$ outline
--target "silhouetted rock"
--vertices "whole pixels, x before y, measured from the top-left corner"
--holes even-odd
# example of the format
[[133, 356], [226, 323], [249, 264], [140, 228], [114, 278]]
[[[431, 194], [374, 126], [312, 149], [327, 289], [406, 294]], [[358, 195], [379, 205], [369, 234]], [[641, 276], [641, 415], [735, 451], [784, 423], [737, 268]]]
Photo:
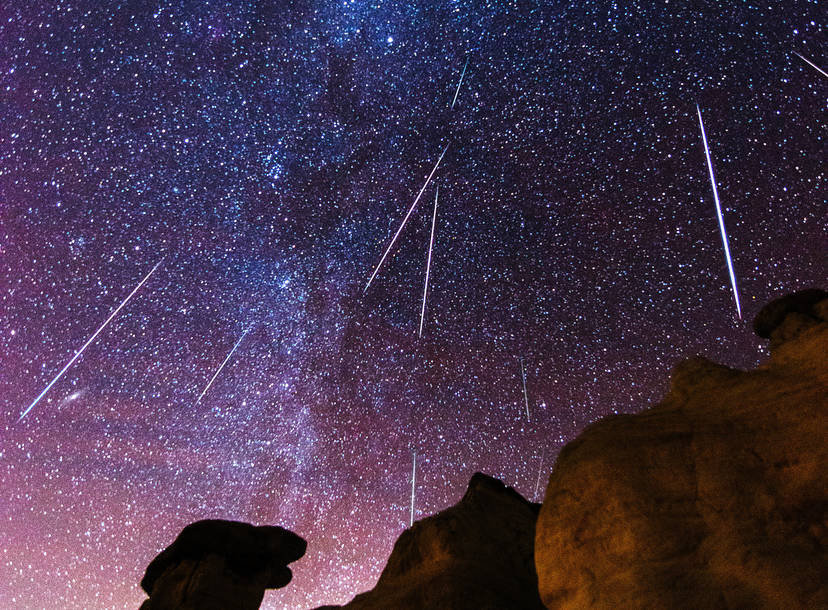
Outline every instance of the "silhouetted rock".
[[303, 556], [307, 545], [302, 538], [283, 528], [272, 526], [256, 527], [245, 523], [219, 520], [205, 520], [191, 524], [184, 528], [175, 541], [149, 564], [140, 585], [150, 597], [142, 606], [142, 610], [223, 610], [229, 608], [240, 610], [257, 609], [261, 603], [265, 589], [285, 587], [293, 576], [287, 565]]
[[591, 426], [561, 452], [547, 488], [537, 526], [535, 555], [541, 597], [548, 608], [828, 608], [828, 403], [828, 328], [825, 292], [807, 291], [770, 303], [757, 317], [755, 329], [774, 343], [771, 361], [754, 371], [736, 371], [698, 357], [681, 363], [674, 372], [670, 391], [661, 403], [637, 415], [610, 417]]
[[496, 479], [478, 473], [473, 476], [464, 497], [458, 504], [435, 515], [417, 522], [399, 537], [375, 588], [358, 596], [344, 607], [351, 610], [478, 609], [544, 609], [538, 595], [533, 556], [534, 529], [539, 505], [528, 501]]
[[772, 350], [783, 343], [798, 336], [802, 331], [817, 325], [828, 320], [828, 293], [820, 289], [807, 289], [785, 296], [771, 302], [761, 309], [754, 320], [754, 331], [762, 338], [770, 339], [770, 346]]

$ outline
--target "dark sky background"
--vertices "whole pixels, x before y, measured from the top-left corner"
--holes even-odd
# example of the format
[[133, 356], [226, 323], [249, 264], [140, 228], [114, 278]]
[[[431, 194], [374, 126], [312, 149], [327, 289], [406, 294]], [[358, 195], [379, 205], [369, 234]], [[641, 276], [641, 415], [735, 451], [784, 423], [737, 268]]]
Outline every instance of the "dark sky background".
[[[416, 514], [421, 518], [458, 501], [474, 471], [491, 473], [533, 500], [542, 498], [546, 474], [563, 444], [600, 416], [641, 410], [664, 394], [672, 364], [698, 353], [736, 367], [753, 367], [764, 353], [749, 324], [761, 305], [782, 293], [825, 282], [825, 77], [794, 53], [828, 69], [823, 21], [817, 2], [610, 2], [170, 1], [29, 0], [0, 3], [0, 608], [136, 608], [144, 597], [138, 585], [147, 564], [188, 522], [209, 517], [286, 526], [308, 539], [309, 548], [288, 588], [265, 595], [265, 608], [304, 608], [347, 600], [373, 585], [398, 535], [408, 525], [412, 450], [417, 451]], [[737, 318], [695, 109], [703, 113], [745, 317]], [[449, 150], [372, 286], [362, 294], [368, 278], [446, 144]], [[21, 421], [20, 416], [162, 256], [156, 272]], [[440, 188], [425, 330], [418, 330], [435, 187]], [[201, 392], [245, 330], [249, 331], [201, 401]], [[466, 59], [468, 65], [454, 109], [450, 107]], [[529, 422], [522, 389], [521, 357], [525, 364]]]

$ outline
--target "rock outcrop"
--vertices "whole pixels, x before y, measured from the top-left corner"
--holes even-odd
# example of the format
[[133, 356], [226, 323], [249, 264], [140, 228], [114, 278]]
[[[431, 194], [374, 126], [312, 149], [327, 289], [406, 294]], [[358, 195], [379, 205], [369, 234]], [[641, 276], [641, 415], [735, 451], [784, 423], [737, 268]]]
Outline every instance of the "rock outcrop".
[[252, 610], [259, 608], [266, 589], [283, 587], [291, 581], [292, 573], [286, 565], [304, 556], [306, 541], [289, 531], [275, 526], [256, 527], [245, 523], [219, 520], [204, 520], [186, 526], [173, 543], [156, 557], [148, 566], [141, 585], [150, 597], [142, 606], [140, 610], [224, 610], [228, 608], [239, 610]]
[[670, 391], [661, 403], [637, 415], [611, 417], [594, 424], [562, 450], [550, 479], [537, 525], [535, 553], [540, 595], [547, 608], [828, 608], [828, 347], [828, 300], [824, 291], [804, 291], [768, 304], [756, 318], [756, 333], [771, 340], [771, 359], [756, 371], [736, 371], [698, 357], [682, 363], [674, 371]]
[[478, 473], [473, 476], [464, 497], [458, 504], [435, 515], [417, 522], [399, 537], [375, 588], [359, 595], [343, 608], [354, 610], [421, 610], [438, 608], [442, 610], [479, 609], [543, 610], [543, 606], [538, 595], [533, 556], [534, 532], [539, 505], [528, 501], [496, 479]]

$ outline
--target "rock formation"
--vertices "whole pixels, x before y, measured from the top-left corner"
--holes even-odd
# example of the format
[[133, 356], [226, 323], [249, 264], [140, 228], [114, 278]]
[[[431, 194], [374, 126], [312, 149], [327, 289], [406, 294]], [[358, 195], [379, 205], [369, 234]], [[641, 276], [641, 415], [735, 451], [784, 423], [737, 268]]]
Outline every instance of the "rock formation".
[[775, 300], [762, 308], [754, 320], [754, 329], [757, 335], [763, 338], [770, 339], [770, 350], [775, 351], [777, 347], [789, 340], [794, 339], [805, 330], [825, 322], [828, 317], [828, 293], [819, 289], [810, 289], [791, 294]]
[[828, 294], [819, 290], [801, 292], [768, 304], [755, 319], [756, 333], [771, 340], [770, 362], [756, 370], [743, 373], [698, 357], [681, 363], [673, 373], [670, 392], [661, 403], [636, 415], [610, 417], [593, 425], [564, 448], [551, 475], [537, 525], [535, 553], [540, 595], [548, 608], [828, 608], [828, 355]]
[[304, 556], [307, 544], [302, 538], [283, 528], [272, 526], [256, 527], [245, 523], [217, 520], [205, 520], [188, 525], [170, 546], [159, 554], [148, 566], [141, 585], [150, 597], [142, 606], [140, 610], [223, 610], [230, 608], [245, 610], [259, 608], [266, 588], [282, 588], [290, 582], [292, 574], [286, 565]]
[[538, 595], [533, 556], [534, 531], [539, 505], [531, 503], [496, 479], [478, 473], [473, 476], [462, 500], [454, 506], [436, 515], [417, 522], [399, 537], [387, 564], [374, 589], [360, 595], [343, 607], [351, 610], [468, 609], [544, 609]]

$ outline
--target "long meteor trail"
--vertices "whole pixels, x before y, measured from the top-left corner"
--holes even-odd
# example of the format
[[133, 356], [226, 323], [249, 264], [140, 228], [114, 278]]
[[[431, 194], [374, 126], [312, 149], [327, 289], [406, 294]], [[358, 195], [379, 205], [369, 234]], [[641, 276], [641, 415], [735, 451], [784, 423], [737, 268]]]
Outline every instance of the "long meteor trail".
[[453, 109], [457, 100], [458, 96], [468, 64], [468, 57], [467, 57], [459, 80], [453, 100], [451, 105], [451, 109]]
[[412, 452], [413, 460], [411, 483], [410, 513], [410, 527], [413, 526], [414, 517], [415, 495], [416, 466], [416, 451]]
[[741, 321], [742, 318], [741, 309], [735, 275], [733, 268], [730, 251], [719, 198], [718, 194], [707, 140], [700, 109], [697, 103], [697, 110], [709, 173], [713, 193], [716, 206], [717, 214], [725, 256], [729, 272], [734, 297], [738, 316]]
[[792, 52], [805, 62], [811, 66], [823, 75], [823, 76], [828, 77], [828, 74], [815, 64], [803, 56], [795, 51]]
[[423, 329], [429, 278], [433, 247], [436, 223], [437, 208], [439, 189], [438, 185], [435, 194], [434, 209], [433, 214], [430, 240], [427, 261], [424, 290], [423, 295], [420, 324], [419, 329], [419, 337], [421, 337]]
[[382, 265], [409, 218], [439, 165], [449, 146], [446, 145], [435, 165], [413, 203], [387, 248], [380, 261], [377, 265], [369, 279], [364, 289], [363, 294], [367, 291]]
[[247, 328], [242, 334], [217, 370], [201, 393], [196, 402], [197, 405], [207, 392], [221, 371], [230, 359], [246, 335], [250, 331]]
[[165, 258], [163, 256], [150, 271], [132, 291], [109, 316], [105, 321], [74, 355], [26, 410], [22, 413], [17, 421], [20, 422], [45, 395], [49, 390], [64, 374], [71, 366], [82, 354], [85, 350], [114, 318], [118, 313], [140, 289], [161, 264]]

